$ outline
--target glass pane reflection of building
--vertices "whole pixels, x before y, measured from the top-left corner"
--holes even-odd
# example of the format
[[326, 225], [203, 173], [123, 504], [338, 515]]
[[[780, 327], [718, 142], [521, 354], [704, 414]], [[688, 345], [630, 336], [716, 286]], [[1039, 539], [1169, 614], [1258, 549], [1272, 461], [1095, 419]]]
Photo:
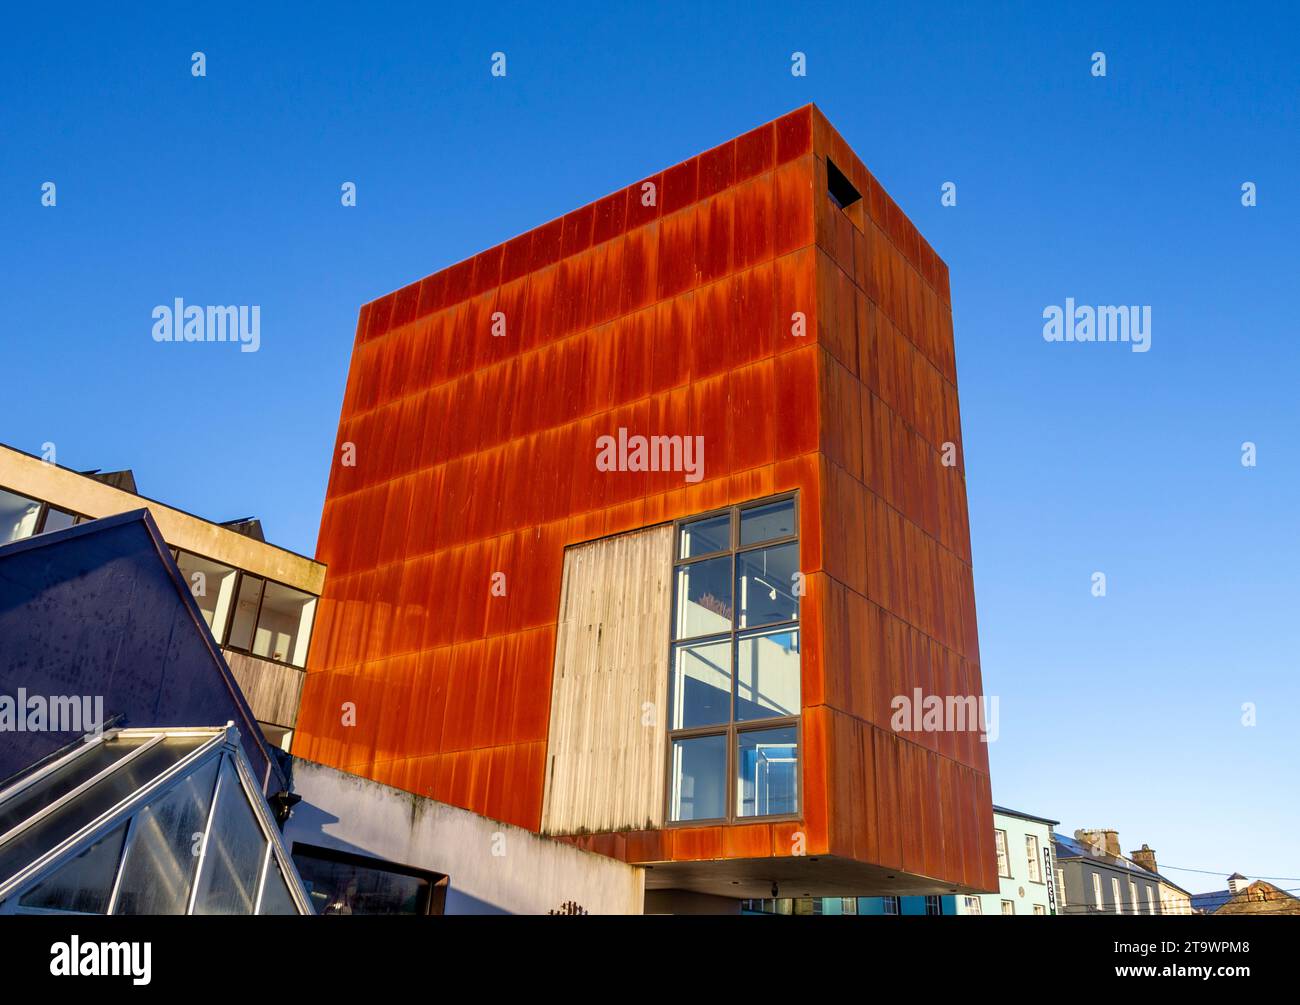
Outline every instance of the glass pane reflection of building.
[[668, 818], [675, 823], [799, 814], [800, 600], [802, 593], [795, 497], [786, 497], [741, 506], [679, 523], [675, 550], [673, 636], [669, 682]]

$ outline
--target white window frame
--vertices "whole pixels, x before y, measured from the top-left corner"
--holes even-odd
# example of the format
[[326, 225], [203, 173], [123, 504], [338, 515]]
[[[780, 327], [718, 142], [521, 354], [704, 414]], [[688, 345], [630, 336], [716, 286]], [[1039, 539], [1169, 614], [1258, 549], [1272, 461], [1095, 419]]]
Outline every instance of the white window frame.
[[1037, 835], [1031, 834], [1025, 834], [1029, 881], [1039, 883], [1043, 882], [1042, 866], [1039, 857], [1039, 843]]

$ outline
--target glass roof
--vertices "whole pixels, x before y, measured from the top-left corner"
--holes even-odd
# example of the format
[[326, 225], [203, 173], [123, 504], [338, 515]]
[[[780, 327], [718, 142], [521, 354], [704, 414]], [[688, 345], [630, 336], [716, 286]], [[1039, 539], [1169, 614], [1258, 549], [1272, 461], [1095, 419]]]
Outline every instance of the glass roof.
[[0, 793], [0, 913], [187, 914], [313, 913], [267, 805], [252, 776], [233, 725], [221, 728], [114, 731], [90, 740], [60, 758], [35, 768]]

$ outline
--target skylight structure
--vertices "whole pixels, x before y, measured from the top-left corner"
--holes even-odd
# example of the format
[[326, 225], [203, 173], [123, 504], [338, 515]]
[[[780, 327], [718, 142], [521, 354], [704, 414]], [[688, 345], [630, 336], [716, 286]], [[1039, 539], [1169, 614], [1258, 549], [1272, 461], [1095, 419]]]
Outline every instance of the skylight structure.
[[93, 736], [0, 786], [0, 914], [63, 913], [94, 914], [314, 914], [311, 904], [244, 754], [236, 727], [120, 729]]

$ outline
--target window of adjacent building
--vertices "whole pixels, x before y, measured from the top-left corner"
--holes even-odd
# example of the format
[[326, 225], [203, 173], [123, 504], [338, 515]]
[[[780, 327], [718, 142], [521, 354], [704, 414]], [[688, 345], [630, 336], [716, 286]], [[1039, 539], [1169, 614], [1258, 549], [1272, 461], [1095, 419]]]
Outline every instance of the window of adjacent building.
[[1111, 877], [1111, 890], [1115, 913], [1124, 913], [1119, 880], [1115, 877]]
[[1000, 876], [1011, 878], [1007, 842], [1007, 832], [998, 828], [995, 832], [995, 840], [997, 855], [998, 872]]
[[1103, 910], [1102, 889], [1101, 876], [1096, 873], [1092, 873], [1092, 880], [1094, 903], [1097, 910]]
[[1035, 904], [1033, 907], [1033, 914], [1039, 916], [1047, 916], [1047, 910], [1045, 905]]
[[964, 899], [965, 908], [968, 915], [982, 915], [982, 904], [979, 896], [966, 896]]
[[44, 521], [41, 532], [46, 533], [64, 529], [72, 526], [79, 521], [78, 515], [51, 507], [47, 507]]
[[1130, 880], [1129, 885], [1131, 912], [1137, 915], [1141, 913], [1139, 904], [1138, 893], [1138, 889], [1134, 881]]
[[79, 515], [53, 507], [41, 501], [5, 490], [0, 490], [0, 544], [5, 544], [39, 534], [63, 529], [85, 521]]
[[794, 815], [799, 812], [800, 604], [802, 578], [798, 566], [797, 510], [794, 497], [784, 497], [678, 523], [674, 579], [673, 639], [669, 678], [669, 819], [675, 822]]
[[925, 915], [942, 915], [942, 904], [940, 896], [925, 896]]
[[1014, 901], [1007, 899], [1003, 899], [1001, 902], [1001, 913], [1005, 916], [1010, 916], [1015, 914], [1015, 906]]
[[1065, 887], [1064, 875], [1063, 870], [1058, 870], [1056, 875], [1057, 879], [1055, 892], [1058, 905], [1063, 908], [1066, 904]]
[[182, 551], [176, 551], [177, 564], [184, 577], [213, 636], [219, 641], [223, 638], [234, 598], [237, 569]]
[[241, 574], [227, 644], [231, 648], [299, 667], [305, 666], [316, 600], [312, 595], [256, 576]]
[[841, 898], [841, 915], [857, 915], [858, 911], [858, 906], [856, 898]]
[[242, 575], [234, 614], [234, 618], [227, 644], [233, 648], [246, 651], [251, 649], [265, 581], [256, 576]]
[[0, 544], [5, 544], [35, 535], [42, 507], [42, 502], [0, 489]]
[[1155, 914], [1157, 913], [1154, 901], [1153, 889], [1150, 885], [1145, 888], [1146, 893], [1147, 907], [1148, 914]]
[[316, 600], [312, 595], [269, 581], [265, 587], [253, 648], [253, 654], [300, 666], [306, 665], [307, 647]]
[[900, 898], [896, 896], [886, 896], [882, 898], [882, 913], [885, 915], [900, 915]]
[[823, 914], [823, 902], [821, 898], [796, 898], [793, 903], [794, 908], [793, 913], [797, 915], [807, 916]]
[[419, 915], [442, 914], [447, 879], [444, 875], [336, 850], [295, 843], [291, 857], [319, 915]]
[[1041, 864], [1039, 860], [1039, 845], [1037, 835], [1026, 835], [1026, 849], [1028, 868], [1028, 877], [1031, 882], [1042, 882]]

